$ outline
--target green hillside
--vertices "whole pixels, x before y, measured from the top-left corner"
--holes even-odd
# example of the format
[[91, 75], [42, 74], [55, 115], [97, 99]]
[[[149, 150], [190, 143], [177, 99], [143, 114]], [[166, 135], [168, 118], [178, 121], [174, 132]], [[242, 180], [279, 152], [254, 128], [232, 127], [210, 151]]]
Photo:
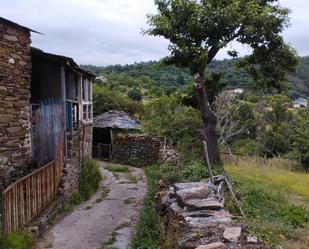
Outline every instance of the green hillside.
[[[148, 94], [153, 95], [158, 95], [167, 94], [175, 90], [181, 89], [192, 82], [192, 78], [188, 71], [179, 69], [173, 66], [160, 67], [158, 62], [154, 61], [144, 62], [127, 65], [114, 65], [103, 67], [88, 65], [82, 65], [82, 67], [95, 73], [98, 75], [104, 75], [108, 80], [106, 84], [111, 88], [124, 91], [134, 87], [142, 90], [142, 92], [149, 91]], [[235, 63], [236, 59], [216, 60], [209, 65], [209, 70], [222, 73], [222, 79], [228, 83], [228, 88], [244, 88], [248, 89], [252, 88], [251, 77], [242, 70], [235, 67]], [[287, 83], [288, 89], [288, 95], [292, 98], [309, 96], [309, 56], [301, 58], [300, 64], [297, 68], [296, 72], [289, 75], [289, 79]]]

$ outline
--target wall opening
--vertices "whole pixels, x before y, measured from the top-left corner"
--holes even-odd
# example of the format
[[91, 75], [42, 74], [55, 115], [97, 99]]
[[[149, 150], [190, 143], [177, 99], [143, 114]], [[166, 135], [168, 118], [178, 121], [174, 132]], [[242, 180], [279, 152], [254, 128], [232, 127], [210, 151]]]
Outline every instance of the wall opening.
[[111, 155], [112, 151], [112, 133], [111, 128], [93, 128], [93, 144], [92, 155], [93, 157], [105, 160], [109, 159]]

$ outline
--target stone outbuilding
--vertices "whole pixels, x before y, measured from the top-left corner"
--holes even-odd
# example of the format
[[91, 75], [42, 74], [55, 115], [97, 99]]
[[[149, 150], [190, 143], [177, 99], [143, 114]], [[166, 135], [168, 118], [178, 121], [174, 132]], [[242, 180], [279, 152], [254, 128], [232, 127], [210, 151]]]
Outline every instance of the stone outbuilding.
[[78, 67], [72, 58], [48, 53], [30, 46], [31, 42], [30, 33], [35, 31], [0, 17], [0, 154], [0, 192], [11, 183], [35, 169], [39, 168], [52, 161], [58, 144], [63, 133], [65, 142], [63, 181], [65, 193], [68, 194], [76, 188], [83, 158], [91, 155], [92, 137], [92, 82], [96, 76]]
[[140, 122], [126, 113], [121, 111], [110, 111], [94, 117], [93, 128], [93, 137], [92, 156], [98, 158], [106, 160], [110, 159], [117, 162], [126, 163], [139, 166], [150, 164], [157, 162], [159, 159], [161, 144], [161, 140], [147, 134], [143, 134]]

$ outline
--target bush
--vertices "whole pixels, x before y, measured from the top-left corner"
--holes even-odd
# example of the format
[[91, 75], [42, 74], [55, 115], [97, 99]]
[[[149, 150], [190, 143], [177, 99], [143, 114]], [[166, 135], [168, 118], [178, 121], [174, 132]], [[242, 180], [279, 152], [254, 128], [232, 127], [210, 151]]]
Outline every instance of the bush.
[[0, 238], [0, 249], [28, 249], [34, 245], [34, 241], [30, 233], [24, 233], [26, 232], [22, 233], [17, 233], [9, 235], [4, 238]]
[[193, 161], [185, 167], [184, 168], [182, 172], [183, 178], [186, 180], [196, 182], [194, 181], [199, 181], [203, 179], [207, 179], [209, 177], [208, 175], [208, 171], [207, 167], [204, 163], [197, 161]]
[[128, 92], [128, 97], [134, 101], [138, 101], [138, 102], [142, 100], [142, 95], [141, 91], [135, 88], [134, 88]]
[[261, 151], [261, 149], [259, 143], [255, 140], [248, 138], [244, 139], [236, 140], [232, 145], [232, 149], [235, 154], [247, 154], [252, 156], [255, 155], [260, 155]]
[[165, 136], [168, 138], [173, 140], [173, 144], [177, 147], [177, 150], [187, 158], [193, 159], [200, 158], [202, 154], [201, 125], [201, 120], [199, 111], [191, 107], [181, 105], [179, 100], [174, 96], [170, 97], [164, 96], [159, 98], [145, 107], [145, 111], [143, 117], [143, 123], [147, 132], [157, 136]]
[[78, 188], [81, 199], [84, 201], [89, 199], [93, 193], [95, 193], [98, 187], [101, 180], [102, 180], [102, 176], [99, 168], [95, 161], [91, 160], [88, 158], [86, 158], [84, 163], [79, 181], [79, 185]]

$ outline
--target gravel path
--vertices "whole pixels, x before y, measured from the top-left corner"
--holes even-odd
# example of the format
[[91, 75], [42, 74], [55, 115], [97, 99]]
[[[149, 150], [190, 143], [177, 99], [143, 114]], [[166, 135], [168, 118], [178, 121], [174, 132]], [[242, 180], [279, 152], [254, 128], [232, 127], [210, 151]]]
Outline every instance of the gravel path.
[[[137, 220], [139, 212], [142, 207], [144, 198], [147, 190], [146, 178], [142, 169], [129, 167], [129, 173], [112, 173], [106, 169], [107, 165], [111, 165], [114, 167], [120, 167], [118, 165], [102, 162], [98, 162], [101, 168], [102, 175], [106, 178], [101, 184], [99, 190], [94, 194], [90, 200], [74, 208], [73, 212], [65, 217], [48, 232], [43, 241], [37, 244], [39, 249], [51, 248], [54, 249], [90, 249], [109, 248], [126, 249], [132, 236]], [[105, 189], [109, 189], [110, 191], [106, 199], [102, 201], [98, 200]]]

